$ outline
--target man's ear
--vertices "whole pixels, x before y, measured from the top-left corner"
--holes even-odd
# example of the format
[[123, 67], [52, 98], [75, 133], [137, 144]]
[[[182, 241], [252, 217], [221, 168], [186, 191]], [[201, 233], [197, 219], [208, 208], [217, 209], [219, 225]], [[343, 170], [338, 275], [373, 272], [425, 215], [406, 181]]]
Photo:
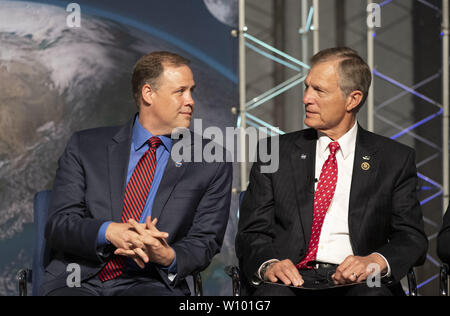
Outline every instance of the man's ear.
[[151, 106], [152, 104], [152, 98], [154, 90], [152, 88], [149, 84], [144, 84], [141, 90], [142, 102], [144, 106]]
[[347, 99], [346, 109], [349, 113], [350, 112], [354, 110], [358, 107], [361, 102], [363, 98], [363, 94], [361, 91], [357, 90], [355, 90], [348, 95], [346, 101]]

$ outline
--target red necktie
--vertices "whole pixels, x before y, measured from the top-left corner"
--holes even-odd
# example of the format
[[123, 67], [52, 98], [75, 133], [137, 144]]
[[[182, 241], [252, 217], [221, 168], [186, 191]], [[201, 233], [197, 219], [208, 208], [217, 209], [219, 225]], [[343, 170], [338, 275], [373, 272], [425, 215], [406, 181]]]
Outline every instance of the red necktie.
[[[125, 190], [124, 201], [124, 206], [121, 221], [123, 223], [127, 223], [129, 219], [133, 219], [139, 223], [152, 183], [156, 168], [156, 148], [163, 142], [157, 137], [152, 137], [147, 142], [149, 148], [140, 159], [134, 170]], [[101, 281], [104, 282], [119, 277], [123, 272], [126, 261], [126, 257], [120, 256], [114, 256], [103, 268], [98, 275]]]
[[308, 269], [307, 263], [316, 259], [318, 247], [321, 231], [325, 217], [334, 195], [338, 176], [338, 169], [336, 157], [336, 153], [340, 146], [338, 142], [333, 142], [329, 144], [330, 155], [323, 165], [318, 185], [314, 197], [314, 212], [311, 236], [306, 256], [301, 262], [295, 266], [299, 269]]

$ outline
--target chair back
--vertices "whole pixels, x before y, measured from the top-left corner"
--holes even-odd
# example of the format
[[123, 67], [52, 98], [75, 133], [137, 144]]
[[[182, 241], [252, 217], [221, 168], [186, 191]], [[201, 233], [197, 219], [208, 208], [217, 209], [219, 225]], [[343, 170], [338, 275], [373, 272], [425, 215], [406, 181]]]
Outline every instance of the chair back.
[[38, 290], [43, 281], [45, 270], [45, 265], [48, 259], [48, 251], [46, 250], [45, 229], [49, 205], [51, 197], [51, 191], [42, 191], [35, 194], [34, 201], [34, 225], [35, 227], [33, 261], [32, 268], [32, 295], [37, 297]]
[[244, 196], [246, 191], [242, 191], [241, 193], [240, 191], [239, 198], [239, 202], [236, 215], [238, 220], [240, 216], [240, 209]]

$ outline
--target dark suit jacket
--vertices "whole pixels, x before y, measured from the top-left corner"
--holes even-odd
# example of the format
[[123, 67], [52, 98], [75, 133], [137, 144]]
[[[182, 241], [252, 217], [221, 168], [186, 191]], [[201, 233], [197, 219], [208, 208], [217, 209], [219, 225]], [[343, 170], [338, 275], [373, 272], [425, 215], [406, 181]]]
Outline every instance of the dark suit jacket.
[[[123, 126], [100, 128], [83, 131], [74, 134], [60, 160], [54, 184], [46, 231], [47, 244], [53, 252], [52, 259], [46, 267], [46, 277], [40, 293], [45, 294], [53, 289], [65, 286], [67, 274], [66, 269], [69, 263], [78, 263], [81, 267], [81, 281], [98, 273], [110, 258], [114, 250], [112, 246], [96, 249], [98, 230], [105, 221], [121, 222], [121, 219], [132, 135], [133, 119]], [[168, 280], [166, 272], [153, 265], [163, 280], [170, 286], [187, 288], [185, 277], [194, 272], [199, 272], [207, 267], [215, 254], [220, 251], [229, 215], [231, 192], [232, 169], [230, 163], [220, 162], [209, 163], [203, 162], [186, 162], [179, 166], [169, 157], [152, 209], [152, 218], [158, 218], [157, 229], [169, 233], [168, 243], [175, 250], [177, 258], [177, 276], [173, 283]]]
[[[425, 258], [428, 244], [424, 231], [421, 208], [416, 195], [417, 177], [415, 163], [415, 152], [410, 148], [383, 137], [373, 134], [359, 127], [357, 137], [349, 206], [349, 235], [354, 254], [358, 256], [366, 256], [374, 252], [382, 254], [389, 262], [392, 272], [392, 280], [397, 283], [412, 266], [422, 263]], [[254, 164], [250, 176], [250, 182], [240, 210], [240, 218], [236, 242], [236, 249], [241, 268], [246, 278], [250, 280], [254, 276], [261, 264], [270, 259], [289, 259], [296, 265], [306, 254], [312, 228], [313, 213], [315, 163], [317, 135], [315, 130], [309, 129], [285, 135], [280, 137], [280, 165], [277, 172], [270, 174], [261, 174], [259, 161]], [[370, 170], [364, 171], [361, 167], [365, 156], [370, 156]]]
[[443, 225], [441, 230], [438, 236], [438, 243], [437, 250], [439, 258], [445, 263], [450, 264], [450, 208], [449, 206], [444, 217], [443, 221]]

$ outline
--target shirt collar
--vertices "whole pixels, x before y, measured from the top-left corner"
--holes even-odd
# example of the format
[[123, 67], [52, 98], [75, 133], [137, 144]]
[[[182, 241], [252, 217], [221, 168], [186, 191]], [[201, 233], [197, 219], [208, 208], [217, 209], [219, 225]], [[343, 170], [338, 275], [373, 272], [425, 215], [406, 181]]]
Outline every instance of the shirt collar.
[[[344, 160], [351, 154], [355, 151], [356, 141], [358, 128], [357, 127], [358, 125], [356, 121], [354, 125], [344, 136], [337, 140], [339, 143], [341, 149], [337, 152], [341, 152]], [[328, 157], [328, 146], [333, 140], [323, 133], [319, 131], [318, 134], [319, 138], [318, 139], [318, 146], [319, 154], [323, 157]]]
[[[137, 115], [135, 121], [133, 128], [132, 137], [132, 141], [134, 148], [135, 152], [142, 148], [149, 139], [154, 136], [148, 130], [143, 127], [139, 121], [139, 115]], [[172, 140], [170, 137], [161, 135], [157, 137], [161, 139], [162, 143], [167, 150], [167, 151], [171, 152], [172, 144]]]

